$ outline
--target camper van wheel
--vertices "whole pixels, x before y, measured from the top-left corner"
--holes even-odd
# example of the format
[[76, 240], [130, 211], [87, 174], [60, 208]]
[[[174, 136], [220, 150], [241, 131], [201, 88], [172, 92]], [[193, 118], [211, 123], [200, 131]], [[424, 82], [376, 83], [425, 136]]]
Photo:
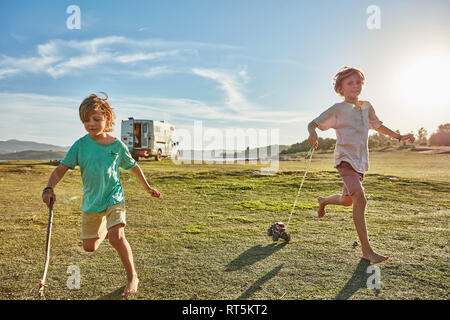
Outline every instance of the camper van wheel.
[[163, 150], [159, 149], [156, 156], [155, 155], [155, 160], [157, 161], [161, 161], [162, 155], [162, 151]]

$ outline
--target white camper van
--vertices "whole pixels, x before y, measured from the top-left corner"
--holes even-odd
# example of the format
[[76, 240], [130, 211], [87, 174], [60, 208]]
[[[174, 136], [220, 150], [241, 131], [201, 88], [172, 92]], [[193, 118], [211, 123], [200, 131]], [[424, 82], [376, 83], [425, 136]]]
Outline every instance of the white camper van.
[[149, 158], [152, 157], [159, 161], [163, 158], [173, 157], [178, 159], [180, 155], [178, 148], [179, 144], [175, 135], [175, 126], [166, 121], [135, 119], [131, 117], [127, 120], [123, 120], [121, 126], [121, 139], [128, 147], [133, 158], [137, 161], [141, 157]]

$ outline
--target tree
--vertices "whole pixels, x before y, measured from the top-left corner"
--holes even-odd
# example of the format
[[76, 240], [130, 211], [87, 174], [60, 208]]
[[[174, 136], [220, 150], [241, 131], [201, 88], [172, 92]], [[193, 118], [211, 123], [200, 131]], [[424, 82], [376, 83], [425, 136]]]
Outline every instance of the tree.
[[[292, 145], [287, 149], [280, 152], [280, 154], [291, 154], [301, 152], [306, 152], [310, 150], [311, 146], [308, 141], [307, 139], [303, 141]], [[330, 150], [334, 150], [336, 143], [336, 139], [330, 138], [326, 138], [324, 139], [319, 137], [318, 142], [318, 150], [326, 151]]]
[[369, 139], [368, 142], [369, 149], [373, 149], [378, 148], [388, 147], [392, 145], [392, 140], [387, 136], [383, 134], [379, 133], [376, 133], [368, 137], [370, 138]]
[[[395, 145], [399, 145], [400, 143], [400, 141], [396, 139], [394, 143]], [[400, 130], [396, 130], [395, 132], [399, 135], [401, 135]]]
[[377, 138], [376, 140], [375, 134], [370, 136], [369, 135], [368, 144], [369, 149], [375, 149], [379, 147], [379, 142]]
[[424, 146], [427, 145], [428, 140], [427, 139], [428, 134], [426, 129], [423, 127], [422, 127], [418, 130], [417, 135], [417, 144]]
[[443, 132], [450, 133], [450, 123], [445, 123], [447, 124], [443, 124], [438, 127], [438, 132]]
[[439, 126], [437, 132], [433, 133], [430, 137], [429, 140], [429, 144], [433, 146], [450, 146], [450, 123], [446, 123]]

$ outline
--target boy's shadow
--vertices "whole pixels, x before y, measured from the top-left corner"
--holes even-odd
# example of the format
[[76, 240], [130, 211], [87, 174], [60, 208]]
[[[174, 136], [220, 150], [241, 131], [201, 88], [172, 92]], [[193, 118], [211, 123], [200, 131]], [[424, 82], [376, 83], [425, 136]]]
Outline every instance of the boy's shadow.
[[243, 293], [236, 299], [239, 300], [244, 300], [249, 298], [257, 291], [261, 289], [261, 286], [272, 278], [276, 276], [283, 266], [283, 264], [280, 264], [280, 265], [276, 267], [270, 271], [265, 275], [259, 279]]
[[264, 247], [257, 245], [250, 248], [242, 253], [235, 259], [229, 263], [226, 267], [225, 271], [235, 271], [264, 259], [272, 254], [277, 251], [283, 248], [286, 244], [286, 241], [278, 245], [275, 243], [270, 244]]
[[[357, 291], [362, 288], [367, 288], [367, 279], [371, 275], [367, 273], [367, 268], [372, 264], [368, 260], [361, 258], [352, 276], [334, 299], [339, 300], [346, 300], [350, 298]], [[376, 294], [378, 294], [380, 290], [376, 290]]]
[[121, 296], [125, 288], [125, 286], [122, 287], [117, 289], [111, 292], [110, 293], [98, 298], [97, 300], [122, 300], [125, 298]]

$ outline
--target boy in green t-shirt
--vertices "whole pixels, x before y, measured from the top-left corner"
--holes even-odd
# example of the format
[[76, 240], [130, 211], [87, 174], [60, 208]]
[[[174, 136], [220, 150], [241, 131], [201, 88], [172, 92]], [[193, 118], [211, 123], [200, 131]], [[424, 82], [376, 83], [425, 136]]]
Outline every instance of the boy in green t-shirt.
[[81, 235], [84, 250], [90, 252], [95, 251], [106, 237], [118, 253], [127, 273], [127, 285], [122, 295], [127, 296], [136, 293], [139, 281], [134, 265], [131, 247], [125, 237], [124, 230], [126, 223], [125, 201], [123, 188], [119, 176], [119, 167], [125, 170], [131, 170], [144, 188], [151, 196], [159, 198], [161, 194], [158, 190], [151, 188], [136, 161], [132, 158], [128, 149], [121, 141], [107, 133], [113, 130], [115, 115], [107, 100], [92, 94], [81, 103], [79, 110], [80, 119], [88, 133], [73, 144], [60, 164], [51, 174], [42, 195], [43, 201], [49, 206], [57, 200], [53, 189], [62, 178], [69, 168], [74, 169], [77, 164], [80, 168], [83, 185], [82, 216], [82, 228]]

